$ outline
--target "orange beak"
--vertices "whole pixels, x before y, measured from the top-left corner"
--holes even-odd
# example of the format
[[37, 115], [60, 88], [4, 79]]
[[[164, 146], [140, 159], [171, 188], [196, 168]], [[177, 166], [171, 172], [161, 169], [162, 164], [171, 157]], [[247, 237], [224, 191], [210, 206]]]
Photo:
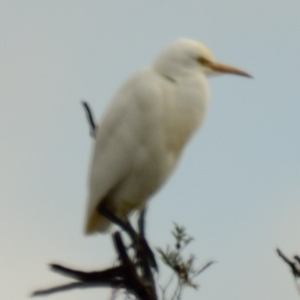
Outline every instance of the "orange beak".
[[214, 71], [222, 73], [226, 73], [238, 75], [246, 77], [252, 78], [252, 76], [246, 72], [236, 68], [230, 66], [215, 62], [207, 61], [206, 63], [207, 67], [208, 67]]

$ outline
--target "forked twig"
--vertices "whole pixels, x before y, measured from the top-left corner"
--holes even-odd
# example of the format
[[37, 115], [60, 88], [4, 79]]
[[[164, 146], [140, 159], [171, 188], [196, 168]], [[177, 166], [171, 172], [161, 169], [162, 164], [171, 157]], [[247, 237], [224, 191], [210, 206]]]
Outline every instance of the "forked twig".
[[296, 278], [300, 277], [299, 261], [298, 256], [296, 256], [294, 257], [295, 261], [292, 261], [285, 256], [280, 249], [276, 249], [276, 250], [278, 254], [283, 260], [285, 263], [289, 265], [293, 274]]
[[71, 283], [42, 290], [38, 290], [32, 293], [32, 296], [42, 296], [64, 291], [80, 288], [100, 287], [123, 288], [135, 295], [138, 299], [149, 300], [157, 300], [156, 294], [153, 294], [153, 289], [151, 285], [143, 280], [143, 279], [138, 273], [135, 265], [130, 258], [124, 245], [120, 232], [115, 232], [113, 236], [114, 245], [119, 257], [120, 262], [120, 266], [101, 271], [89, 272], [85, 272], [72, 269], [56, 264], [51, 264], [51, 270], [59, 273], [65, 276], [75, 279], [77, 281]]
[[300, 287], [298, 282], [297, 279], [300, 278], [300, 259], [297, 255], [293, 257], [294, 259], [294, 261], [291, 260], [285, 255], [283, 253], [280, 249], [276, 249], [277, 254], [281, 257], [284, 262], [289, 266], [294, 277], [297, 290], [297, 291], [300, 296]]

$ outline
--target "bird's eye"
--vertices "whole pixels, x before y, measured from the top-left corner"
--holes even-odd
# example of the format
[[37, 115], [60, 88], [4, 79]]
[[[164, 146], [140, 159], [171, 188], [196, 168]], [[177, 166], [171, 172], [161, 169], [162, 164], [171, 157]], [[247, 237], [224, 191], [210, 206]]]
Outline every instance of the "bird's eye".
[[210, 65], [209, 64], [209, 62], [206, 58], [202, 57], [198, 57], [197, 60], [198, 62], [204, 66]]

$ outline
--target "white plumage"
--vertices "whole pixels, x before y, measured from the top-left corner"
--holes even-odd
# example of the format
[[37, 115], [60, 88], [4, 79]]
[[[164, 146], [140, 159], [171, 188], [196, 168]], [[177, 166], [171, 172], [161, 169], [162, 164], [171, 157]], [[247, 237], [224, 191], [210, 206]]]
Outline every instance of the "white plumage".
[[151, 65], [138, 72], [125, 82], [115, 96], [103, 119], [98, 125], [96, 130], [95, 141], [90, 168], [88, 205], [87, 210], [86, 233], [101, 232], [108, 230], [110, 222], [97, 211], [97, 206], [101, 203], [109, 210], [120, 218], [124, 219], [134, 210], [139, 210], [143, 208], [148, 200], [162, 185], [173, 171], [184, 148], [191, 136], [203, 121], [209, 104], [209, 91], [206, 76], [214, 73], [225, 72], [250, 77], [247, 73], [234, 68], [216, 63], [210, 51], [203, 45], [195, 41], [187, 39], [179, 39], [168, 46]]

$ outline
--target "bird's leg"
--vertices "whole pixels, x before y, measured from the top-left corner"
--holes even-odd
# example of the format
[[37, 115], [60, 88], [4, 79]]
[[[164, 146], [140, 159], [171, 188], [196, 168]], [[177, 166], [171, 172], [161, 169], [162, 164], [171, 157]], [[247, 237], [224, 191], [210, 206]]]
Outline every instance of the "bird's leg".
[[124, 231], [128, 233], [129, 237], [130, 236], [134, 243], [137, 243], [137, 239], [138, 234], [137, 233], [132, 226], [128, 220], [124, 221], [116, 216], [101, 203], [100, 204], [97, 208], [97, 211], [104, 216], [113, 223], [121, 227]]
[[150, 265], [157, 270], [157, 264], [153, 253], [144, 236], [145, 210], [141, 214], [138, 223], [139, 229], [139, 233], [134, 230], [128, 219], [125, 221], [119, 218], [109, 210], [101, 203], [97, 208], [98, 212], [104, 216], [108, 219], [113, 223], [121, 227], [124, 231], [128, 233], [128, 234], [132, 240], [133, 244], [135, 245], [137, 258], [141, 261], [143, 261], [143, 257], [147, 257]]
[[145, 217], [147, 210], [147, 209], [148, 208], [144, 207], [139, 216], [138, 221], [138, 228], [139, 232], [142, 237], [145, 237]]
[[145, 224], [146, 206], [141, 212], [138, 219], [139, 242], [139, 254], [140, 264], [142, 271], [142, 276], [149, 282], [153, 289], [155, 294], [155, 282], [151, 267], [158, 271], [158, 267], [154, 254], [151, 249], [145, 237]]
[[141, 249], [142, 247], [141, 251], [143, 251], [148, 259], [151, 266], [152, 267], [157, 271], [158, 271], [158, 267], [154, 254], [149, 245], [145, 237], [145, 217], [147, 209], [146, 206], [141, 212], [138, 221], [139, 236], [140, 242], [139, 242]]

